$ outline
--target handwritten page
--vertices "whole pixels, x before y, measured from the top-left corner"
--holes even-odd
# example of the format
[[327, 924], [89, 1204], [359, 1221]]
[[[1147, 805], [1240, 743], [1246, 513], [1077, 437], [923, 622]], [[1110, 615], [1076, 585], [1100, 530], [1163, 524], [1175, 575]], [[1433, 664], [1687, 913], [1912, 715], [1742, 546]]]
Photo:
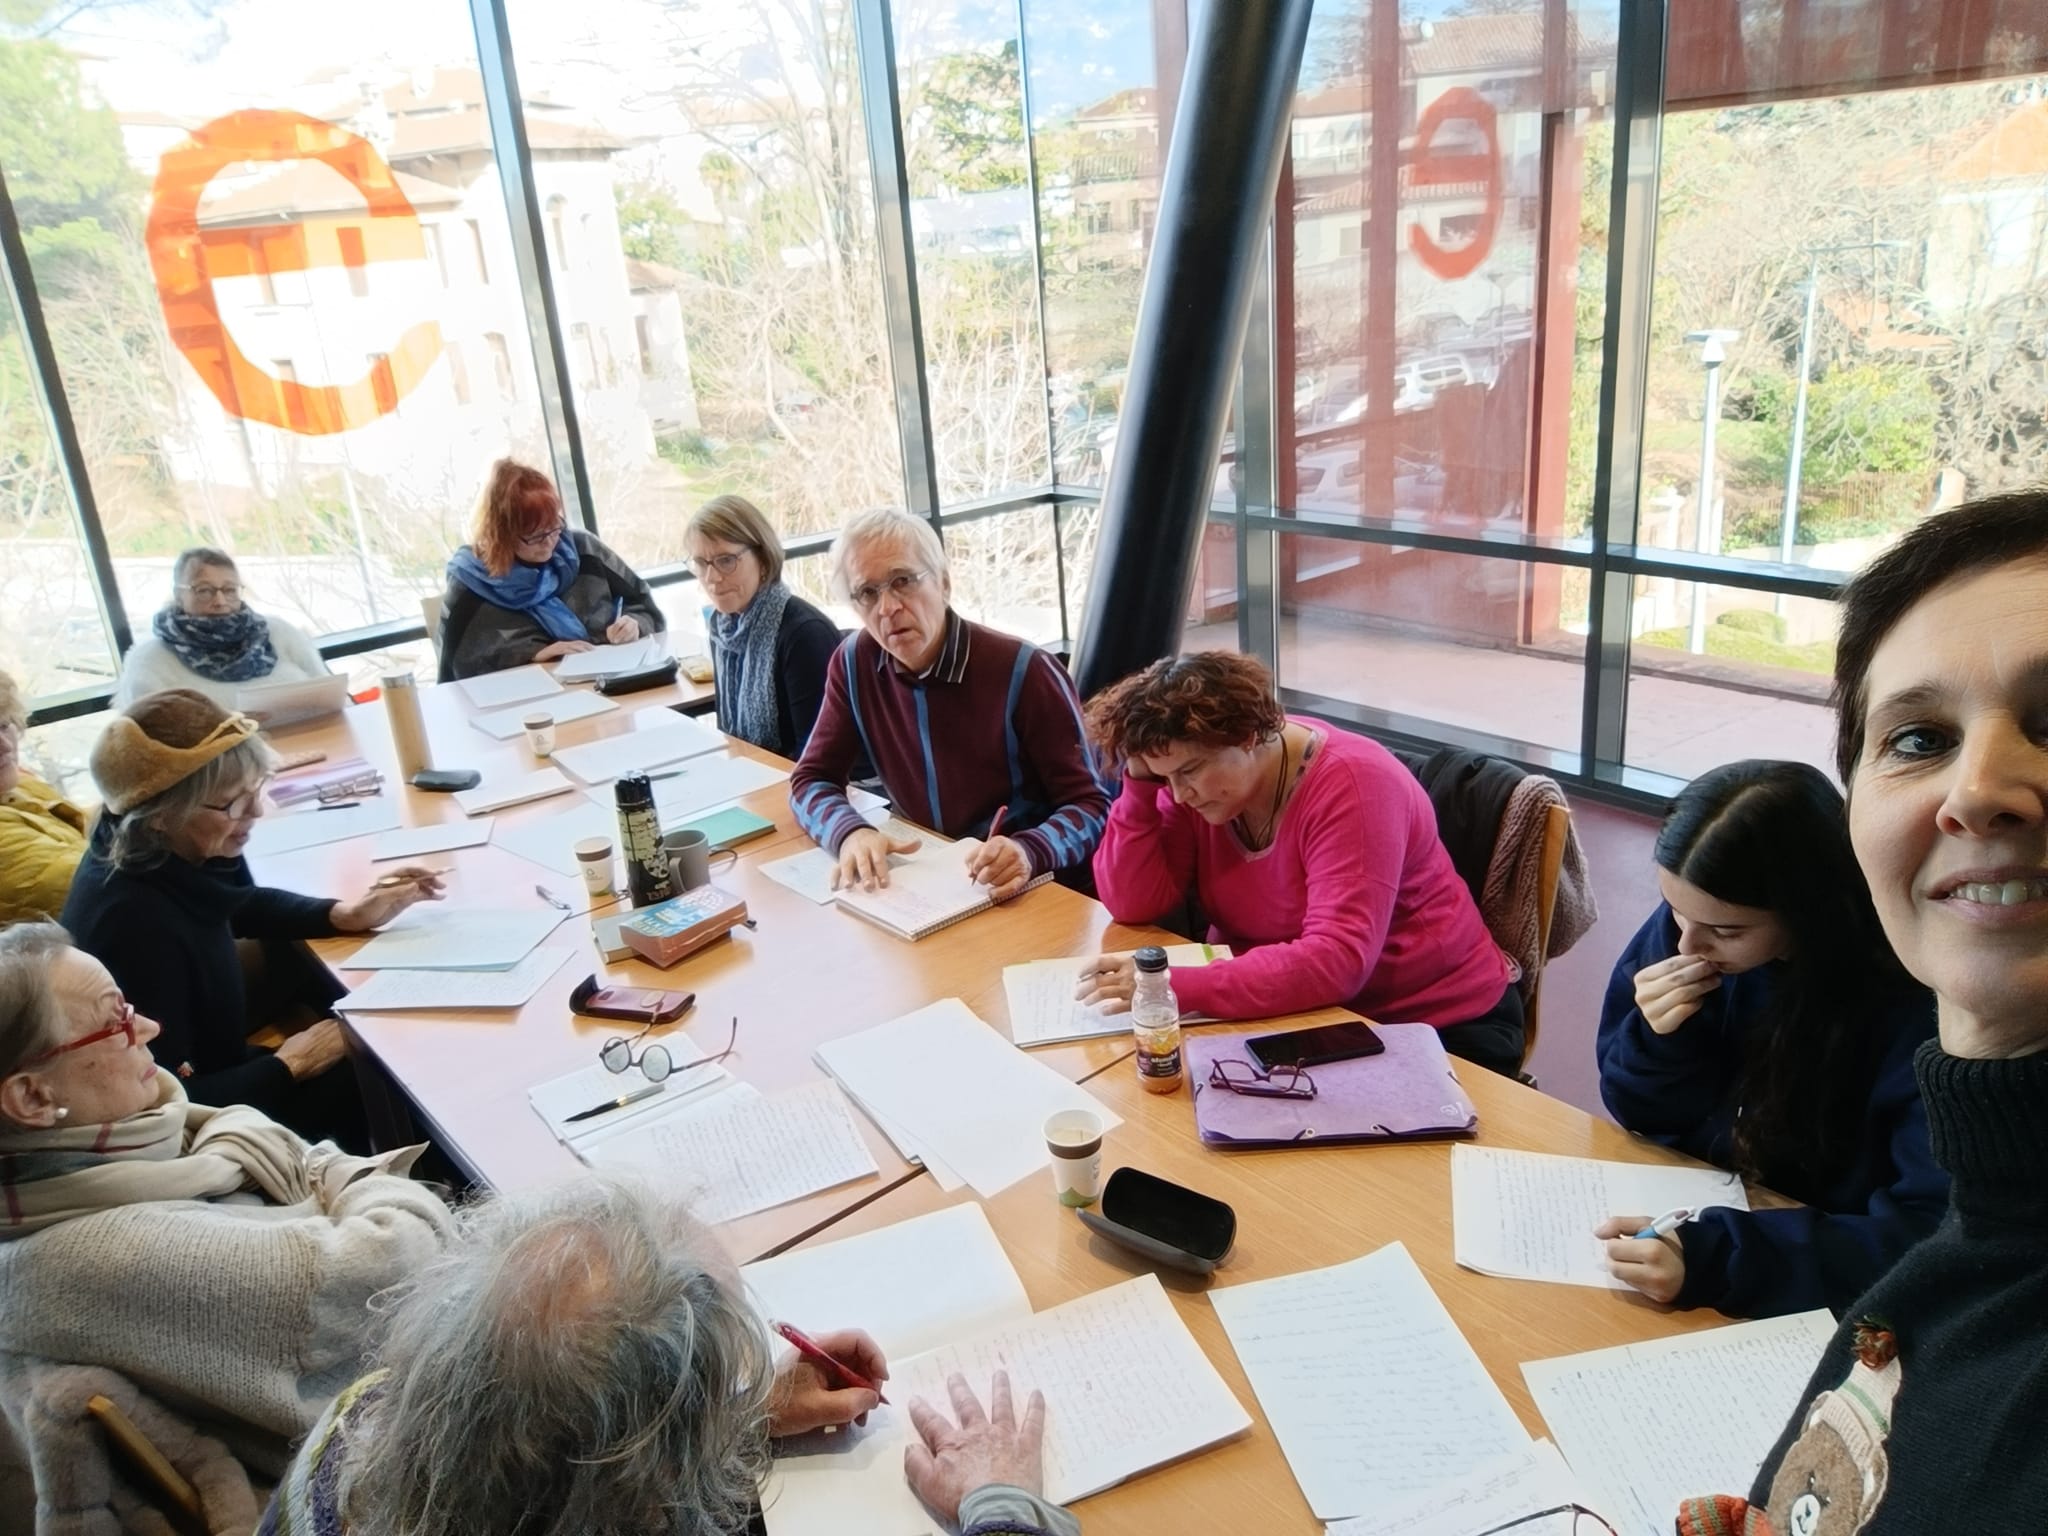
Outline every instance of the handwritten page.
[[565, 691], [559, 696], [553, 696], [471, 718], [472, 725], [498, 740], [510, 740], [523, 734], [526, 716], [545, 711], [557, 726], [617, 710], [618, 706], [613, 700], [591, 691]]
[[604, 784], [629, 773], [647, 771], [722, 748], [725, 740], [714, 728], [666, 710], [667, 719], [662, 724], [646, 730], [636, 730], [561, 749], [553, 755], [556, 764], [588, 785]]
[[376, 795], [355, 804], [321, 808], [314, 806], [286, 813], [265, 815], [254, 825], [245, 851], [250, 858], [273, 857], [309, 848], [392, 830], [400, 826], [400, 810], [391, 798]]
[[1046, 1497], [1068, 1503], [1250, 1428], [1251, 1421], [1177, 1314], [1155, 1274], [1148, 1274], [892, 1365], [888, 1406], [871, 1414], [867, 1428], [780, 1446], [762, 1502], [770, 1536], [900, 1536], [942, 1531], [910, 1491], [902, 1473], [903, 1451], [912, 1433], [904, 1405], [915, 1395], [945, 1407], [949, 1373], [964, 1373], [985, 1403], [994, 1370], [1009, 1372], [1020, 1410], [1034, 1387], [1048, 1400], [1043, 1470]]
[[407, 910], [339, 964], [342, 969], [449, 970], [509, 970], [535, 949], [562, 921], [565, 914], [551, 907], [486, 911], [421, 905]]
[[1836, 1325], [1824, 1309], [1643, 1343], [1523, 1364], [1524, 1378], [1560, 1449], [1622, 1536], [1665, 1536], [1683, 1498], [1719, 1493], [1745, 1495], [1802, 1396]]
[[815, 1058], [862, 1106], [930, 1151], [986, 1199], [1049, 1164], [1043, 1131], [1046, 1118], [1063, 1109], [1080, 1109], [1096, 1114], [1108, 1131], [1122, 1122], [1104, 1103], [1037, 1061], [1018, 1052], [957, 998], [949, 998], [882, 1025], [820, 1045]]
[[401, 828], [379, 835], [371, 845], [369, 856], [372, 863], [420, 857], [425, 855], [485, 844], [490, 841], [495, 824], [493, 817], [409, 828]]
[[1528, 1434], [1403, 1245], [1397, 1242], [1345, 1264], [1216, 1290], [1210, 1296], [1311, 1510], [1321, 1520], [1354, 1516], [1447, 1483], [1528, 1445]]
[[[1564, 1458], [1551, 1441], [1539, 1438], [1517, 1453], [1409, 1500], [1402, 1500], [1382, 1511], [1329, 1523], [1324, 1536], [1486, 1536], [1511, 1528], [1517, 1536], [1581, 1536], [1571, 1504], [1597, 1508], [1581, 1490]], [[1542, 1518], [1530, 1518], [1548, 1509], [1561, 1512]]]
[[1609, 1273], [1602, 1242], [1592, 1234], [1611, 1215], [1639, 1215], [1651, 1218], [1680, 1207], [1728, 1206], [1746, 1210], [1747, 1197], [1739, 1178], [1712, 1168], [1610, 1162], [1528, 1152], [1454, 1145], [1451, 1157], [1456, 1262], [1467, 1268], [1499, 1277], [1541, 1280], [1612, 1289], [1628, 1289]]
[[340, 1011], [400, 1011], [452, 1009], [518, 1008], [530, 1000], [569, 957], [570, 950], [541, 948], [506, 970], [478, 971], [448, 970], [382, 970], [332, 1005]]
[[452, 796], [465, 815], [472, 817], [509, 808], [513, 806], [570, 792], [574, 785], [552, 766], [527, 772], [488, 777], [476, 788], [457, 792]]
[[[1005, 966], [1003, 972], [1012, 1042], [1020, 1047], [1119, 1035], [1131, 1029], [1128, 1010], [1106, 1014], [1100, 1007], [1082, 1003], [1074, 997], [1084, 960], [1076, 956]], [[1214, 960], [1233, 958], [1229, 947], [1191, 943], [1166, 946], [1169, 966], [1203, 966]]]
[[480, 709], [493, 710], [563, 692], [561, 684], [540, 665], [528, 665], [485, 674], [460, 681], [457, 685], [473, 706]]
[[750, 1297], [764, 1322], [788, 1321], [810, 1333], [857, 1325], [869, 1333], [891, 1361], [915, 1356], [949, 1341], [1029, 1318], [1032, 1310], [1025, 1290], [978, 1202], [968, 1202], [831, 1243], [795, 1249], [741, 1268]]
[[707, 1223], [725, 1222], [878, 1173], [877, 1166], [854, 1124], [844, 1094], [828, 1079], [769, 1097], [743, 1084], [688, 1110], [638, 1125], [630, 1133], [592, 1142], [583, 1152], [584, 1160], [598, 1169], [654, 1172]]
[[668, 657], [668, 636], [658, 633], [621, 644], [605, 644], [565, 656], [556, 664], [555, 677], [563, 681], [585, 680], [642, 671], [659, 664]]

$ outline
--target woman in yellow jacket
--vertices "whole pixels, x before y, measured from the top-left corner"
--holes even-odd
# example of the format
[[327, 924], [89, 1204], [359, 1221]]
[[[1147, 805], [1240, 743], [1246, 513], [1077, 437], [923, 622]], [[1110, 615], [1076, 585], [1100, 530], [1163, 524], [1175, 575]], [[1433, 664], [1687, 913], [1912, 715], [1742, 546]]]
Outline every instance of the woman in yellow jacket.
[[0, 924], [56, 915], [63, 909], [75, 870], [86, 848], [86, 813], [64, 799], [54, 787], [21, 769], [20, 744], [27, 716], [19, 690], [11, 677], [0, 671]]

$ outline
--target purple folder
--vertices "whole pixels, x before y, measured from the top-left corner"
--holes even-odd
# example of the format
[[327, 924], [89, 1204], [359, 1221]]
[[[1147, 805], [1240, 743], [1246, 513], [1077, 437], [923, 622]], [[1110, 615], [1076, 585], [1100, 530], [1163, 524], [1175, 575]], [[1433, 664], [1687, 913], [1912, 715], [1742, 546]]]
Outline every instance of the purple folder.
[[1205, 1144], [1222, 1147], [1263, 1147], [1305, 1142], [1397, 1141], [1470, 1135], [1477, 1127], [1477, 1112], [1459, 1083], [1435, 1028], [1425, 1024], [1373, 1025], [1386, 1047], [1382, 1054], [1307, 1068], [1317, 1090], [1315, 1098], [1275, 1098], [1240, 1094], [1209, 1085], [1210, 1064], [1221, 1057], [1253, 1065], [1243, 1046], [1248, 1035], [1187, 1035], [1183, 1047], [1193, 1092], [1198, 1130]]

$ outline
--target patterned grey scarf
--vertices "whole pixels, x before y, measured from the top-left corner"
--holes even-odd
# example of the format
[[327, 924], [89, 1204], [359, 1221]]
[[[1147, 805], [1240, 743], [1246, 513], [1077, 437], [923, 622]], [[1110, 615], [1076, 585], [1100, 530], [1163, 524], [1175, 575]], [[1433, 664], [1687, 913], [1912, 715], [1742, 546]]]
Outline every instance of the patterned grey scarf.
[[[719, 728], [767, 750], [787, 755], [788, 743], [783, 742], [779, 722], [776, 667], [776, 651], [783, 614], [791, 595], [786, 585], [779, 580], [760, 589], [750, 604], [738, 615], [711, 614], [711, 636], [717, 694]], [[740, 672], [737, 687], [730, 678], [735, 662]]]

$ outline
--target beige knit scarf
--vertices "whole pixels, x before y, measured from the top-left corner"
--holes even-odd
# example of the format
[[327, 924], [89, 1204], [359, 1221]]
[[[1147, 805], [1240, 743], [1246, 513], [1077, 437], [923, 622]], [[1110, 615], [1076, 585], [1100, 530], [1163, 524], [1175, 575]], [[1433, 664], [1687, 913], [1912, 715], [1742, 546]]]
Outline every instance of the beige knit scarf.
[[215, 1108], [191, 1104], [178, 1078], [160, 1069], [153, 1107], [114, 1123], [36, 1130], [0, 1127], [0, 1241], [11, 1240], [75, 1218], [123, 1206], [177, 1200], [210, 1200], [252, 1189], [280, 1206], [315, 1200], [326, 1210], [343, 1189], [366, 1173], [406, 1173], [421, 1149], [409, 1148], [368, 1159], [347, 1155], [329, 1143], [311, 1144], [249, 1106]]

